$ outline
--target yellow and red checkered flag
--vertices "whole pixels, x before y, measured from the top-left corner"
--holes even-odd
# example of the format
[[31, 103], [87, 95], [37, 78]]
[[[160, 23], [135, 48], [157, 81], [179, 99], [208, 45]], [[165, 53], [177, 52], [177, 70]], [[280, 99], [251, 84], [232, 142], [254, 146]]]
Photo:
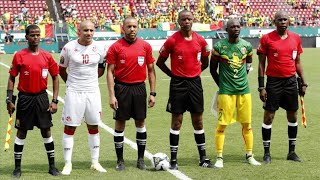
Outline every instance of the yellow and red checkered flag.
[[302, 125], [306, 128], [307, 126], [307, 122], [305, 121], [307, 121], [305, 113], [304, 101], [304, 97], [302, 96], [300, 96], [301, 110], [302, 112], [301, 117], [301, 121]]
[[10, 145], [10, 139], [11, 133], [12, 123], [13, 119], [11, 113], [8, 121], [8, 122], [6, 134], [5, 144], [4, 146], [4, 150], [7, 151], [9, 149]]

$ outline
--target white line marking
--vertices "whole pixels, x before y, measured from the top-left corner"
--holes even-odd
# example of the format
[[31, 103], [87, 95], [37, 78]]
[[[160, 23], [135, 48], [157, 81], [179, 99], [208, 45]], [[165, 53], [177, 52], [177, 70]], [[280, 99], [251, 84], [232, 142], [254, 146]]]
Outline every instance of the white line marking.
[[[183, 180], [191, 180], [191, 178], [190, 178], [181, 172], [177, 170], [166, 170], [177, 178]], [[129, 139], [125, 137], [124, 138], [124, 142], [127, 144], [132, 148], [136, 150], [137, 150], [137, 146], [136, 143], [135, 143]], [[100, 127], [104, 129], [108, 132], [113, 135], [114, 134], [114, 130], [102, 122], [99, 125]], [[145, 150], [145, 157], [146, 157], [150, 160], [152, 159], [153, 155], [149, 151]], [[9, 69], [11, 67], [7, 65], [1, 62], [0, 61], [0, 65], [1, 65]], [[59, 96], [58, 95], [58, 100], [64, 104], [64, 99]], [[51, 91], [47, 90], [46, 90], [49, 95], [51, 96], [54, 94]]]

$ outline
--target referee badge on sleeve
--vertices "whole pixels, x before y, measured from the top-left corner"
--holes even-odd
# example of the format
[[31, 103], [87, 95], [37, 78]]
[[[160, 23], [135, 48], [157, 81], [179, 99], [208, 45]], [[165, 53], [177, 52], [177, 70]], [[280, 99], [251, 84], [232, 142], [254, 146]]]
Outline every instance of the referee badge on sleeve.
[[144, 63], [145, 59], [143, 56], [138, 56], [138, 63], [141, 67]]

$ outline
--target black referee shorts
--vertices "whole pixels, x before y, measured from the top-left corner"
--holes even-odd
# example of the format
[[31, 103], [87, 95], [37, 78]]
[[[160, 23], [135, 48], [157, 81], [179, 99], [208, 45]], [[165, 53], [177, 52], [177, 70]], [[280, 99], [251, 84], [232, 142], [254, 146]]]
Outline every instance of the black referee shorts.
[[287, 78], [282, 78], [272, 77], [268, 76], [267, 79], [266, 92], [267, 90], [267, 100], [264, 106], [264, 110], [275, 111], [279, 109], [279, 107], [280, 107], [288, 111], [297, 111], [299, 107], [298, 102], [298, 94], [297, 81], [295, 76], [294, 76]]
[[201, 78], [200, 77], [190, 78], [172, 77], [170, 83], [170, 89], [169, 98], [166, 110], [171, 113], [173, 113], [180, 114], [186, 112], [184, 111], [188, 111], [191, 113], [202, 113], [204, 110], [204, 106], [203, 91], [202, 87]]
[[115, 80], [115, 87], [114, 85], [115, 97], [117, 98], [118, 104], [118, 108], [114, 113], [113, 119], [118, 120], [129, 120], [131, 117], [135, 120], [142, 120], [146, 119], [147, 104], [146, 103], [147, 96], [146, 91], [146, 87], [144, 82], [131, 84], [119, 82], [120, 81]]
[[17, 129], [28, 130], [32, 130], [34, 126], [36, 126], [41, 129], [44, 129], [49, 128], [53, 126], [52, 121], [52, 117], [50, 111], [48, 111], [49, 105], [48, 95], [45, 90], [42, 92], [37, 94], [33, 94], [21, 92], [19, 92], [18, 96], [17, 109], [15, 126]]

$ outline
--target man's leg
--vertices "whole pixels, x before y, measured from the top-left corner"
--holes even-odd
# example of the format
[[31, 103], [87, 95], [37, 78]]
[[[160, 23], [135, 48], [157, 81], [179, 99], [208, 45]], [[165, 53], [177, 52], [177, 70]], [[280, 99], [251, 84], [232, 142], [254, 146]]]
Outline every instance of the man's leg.
[[223, 168], [223, 151], [225, 136], [225, 130], [227, 126], [226, 125], [222, 125], [218, 124], [216, 130], [215, 134], [216, 146], [216, 150], [217, 158], [216, 162], [214, 166], [216, 168]]
[[91, 168], [92, 169], [96, 170], [100, 172], [108, 172], [100, 165], [99, 161], [100, 143], [100, 137], [99, 132], [98, 125], [88, 125], [87, 123], [88, 133], [88, 139], [91, 155], [91, 159], [92, 163]]
[[298, 128], [297, 117], [297, 111], [287, 111], [288, 129], [289, 148], [288, 157], [287, 155], [287, 160], [293, 160], [291, 161], [301, 162], [300, 158], [299, 158], [295, 152], [296, 139], [297, 135]]
[[179, 141], [179, 137], [180, 129], [182, 125], [183, 118], [183, 114], [178, 114], [172, 113], [172, 120], [170, 132], [170, 148], [171, 154], [170, 165], [170, 169], [175, 170], [177, 170], [178, 169], [177, 160], [178, 147]]
[[242, 133], [244, 140], [246, 148], [246, 159], [249, 164], [257, 166], [261, 165], [261, 163], [260, 163], [254, 159], [252, 151], [253, 149], [253, 135], [251, 125], [251, 123], [242, 123]]
[[18, 129], [17, 132], [14, 145], [14, 154], [15, 164], [15, 168], [12, 175], [13, 175], [14, 178], [20, 178], [21, 174], [21, 163], [22, 155], [24, 144], [25, 139], [27, 135], [27, 130], [24, 130]]
[[262, 136], [263, 140], [264, 152], [263, 162], [267, 164], [270, 163], [271, 163], [270, 146], [271, 140], [271, 133], [272, 123], [275, 115], [275, 111], [271, 111], [265, 110], [264, 115], [264, 121], [262, 125]]
[[144, 155], [146, 144], [147, 138], [147, 134], [146, 129], [144, 124], [144, 120], [135, 120], [136, 130], [136, 141], [138, 148], [138, 153], [137, 168], [142, 169], [140, 170], [145, 170], [146, 168], [146, 166], [144, 160]]
[[194, 137], [197, 144], [199, 155], [199, 157], [200, 161], [199, 166], [211, 168], [213, 168], [213, 166], [210, 161], [210, 160], [206, 158], [206, 154], [205, 139], [205, 135], [203, 127], [202, 113], [191, 113], [192, 125], [193, 123], [194, 131]]
[[45, 128], [47, 129], [41, 129], [41, 134], [43, 138], [44, 143], [47, 153], [48, 160], [49, 166], [49, 173], [54, 176], [58, 176], [60, 175], [60, 171], [55, 167], [55, 161], [54, 144], [53, 139], [51, 135], [51, 131], [50, 128]]
[[63, 152], [65, 163], [65, 165], [61, 173], [64, 175], [70, 175], [70, 174], [72, 170], [72, 164], [71, 160], [72, 158], [72, 154], [74, 143], [74, 135], [76, 128], [77, 127], [69, 126], [65, 125], [64, 130], [63, 138], [62, 140]]
[[123, 152], [124, 134], [125, 125], [126, 121], [124, 120], [115, 120], [115, 124], [114, 141], [117, 158], [117, 163], [116, 170], [118, 170], [120, 171], [125, 169], [124, 161], [123, 156]]

